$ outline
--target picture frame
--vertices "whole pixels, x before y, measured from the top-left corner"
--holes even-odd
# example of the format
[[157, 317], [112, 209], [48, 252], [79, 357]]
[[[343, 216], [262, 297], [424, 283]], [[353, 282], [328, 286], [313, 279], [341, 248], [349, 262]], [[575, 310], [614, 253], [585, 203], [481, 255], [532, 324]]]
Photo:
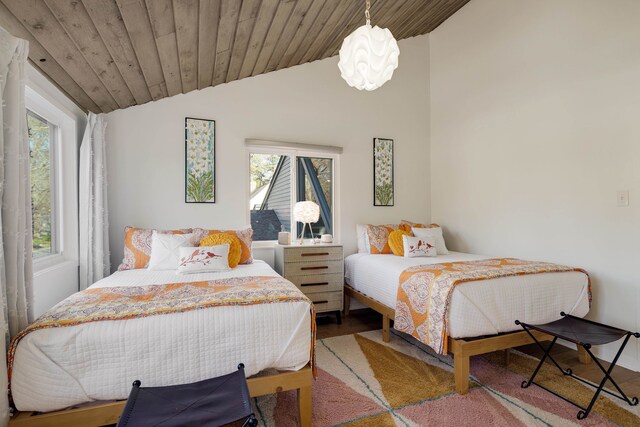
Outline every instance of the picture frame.
[[394, 206], [394, 148], [394, 140], [387, 138], [373, 138], [373, 192], [374, 206], [382, 206], [387, 207]]
[[185, 117], [185, 203], [215, 203], [216, 199], [215, 137], [215, 120]]

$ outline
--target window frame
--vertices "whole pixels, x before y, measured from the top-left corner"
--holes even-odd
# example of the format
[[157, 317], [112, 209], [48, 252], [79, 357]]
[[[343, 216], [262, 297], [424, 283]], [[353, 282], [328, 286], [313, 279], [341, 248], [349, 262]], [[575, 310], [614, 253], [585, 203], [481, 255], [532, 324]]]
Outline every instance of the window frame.
[[[248, 204], [251, 194], [251, 177], [250, 158], [251, 154], [270, 154], [290, 156], [291, 172], [290, 177], [291, 199], [291, 213], [297, 200], [297, 176], [298, 172], [297, 157], [324, 158], [332, 160], [332, 190], [331, 194], [332, 218], [332, 231], [334, 242], [339, 243], [340, 233], [340, 209], [339, 205], [340, 177], [340, 153], [335, 151], [335, 147], [320, 148], [323, 146], [286, 143], [279, 145], [275, 141], [273, 145], [263, 144], [246, 146], [245, 166], [246, 170], [246, 193], [244, 201], [246, 212], [247, 223], [251, 225], [251, 210]], [[253, 241], [252, 248], [272, 248], [277, 244], [277, 240], [266, 240], [264, 241]], [[297, 238], [297, 222], [291, 218], [291, 225], [289, 230], [293, 243]]]
[[52, 198], [56, 198], [52, 205], [52, 212], [55, 206], [55, 211], [52, 215], [52, 248], [56, 247], [56, 253], [32, 259], [34, 272], [37, 274], [69, 262], [78, 263], [78, 217], [77, 202], [78, 198], [77, 189], [77, 161], [76, 122], [70, 114], [41, 95], [38, 91], [38, 85], [28, 81], [25, 92], [25, 106], [28, 111], [45, 120], [54, 127], [54, 142], [51, 168], [52, 172]]

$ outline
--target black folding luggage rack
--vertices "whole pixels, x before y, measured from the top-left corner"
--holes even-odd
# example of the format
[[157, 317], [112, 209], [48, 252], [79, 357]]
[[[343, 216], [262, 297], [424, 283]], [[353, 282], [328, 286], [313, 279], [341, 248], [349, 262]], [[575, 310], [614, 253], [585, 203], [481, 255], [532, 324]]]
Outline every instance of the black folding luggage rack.
[[[638, 405], [638, 397], [629, 398], [612, 378], [611, 374], [619, 358], [631, 337], [640, 338], [640, 333], [627, 331], [599, 323], [566, 314], [561, 312], [562, 319], [542, 325], [531, 325], [515, 320], [516, 324], [522, 326], [544, 353], [544, 354], [529, 380], [522, 382], [521, 387], [526, 388], [534, 384], [581, 409], [577, 414], [577, 418], [581, 420], [586, 418], [592, 409], [600, 393], [604, 392], [622, 400], [633, 406]], [[596, 388], [595, 394], [586, 408], [548, 388], [533, 381], [547, 358], [565, 375]], [[558, 338], [580, 345], [597, 365], [604, 375], [602, 380], [598, 385], [574, 375], [570, 368], [564, 369], [557, 363], [550, 353]], [[607, 370], [591, 352], [592, 345], [601, 345], [611, 343], [625, 337], [617, 353]], [[540, 331], [554, 337], [549, 346], [545, 348], [530, 331], [532, 330]], [[603, 388], [607, 381], [611, 382], [620, 395]]]
[[216, 427], [243, 420], [242, 426], [256, 427], [258, 423], [253, 413], [243, 364], [238, 364], [238, 370], [223, 376], [194, 383], [160, 387], [141, 387], [141, 382], [136, 380], [119, 421], [117, 427], [133, 426], [140, 427], [149, 427], [153, 426], [172, 427], [197, 426]]

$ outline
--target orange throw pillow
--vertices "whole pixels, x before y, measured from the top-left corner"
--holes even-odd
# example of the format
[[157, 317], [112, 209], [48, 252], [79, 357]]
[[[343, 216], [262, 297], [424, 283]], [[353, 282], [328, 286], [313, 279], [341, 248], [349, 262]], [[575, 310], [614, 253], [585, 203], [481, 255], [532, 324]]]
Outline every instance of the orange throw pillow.
[[369, 240], [371, 254], [391, 254], [392, 252], [388, 244], [389, 234], [394, 231], [400, 228], [399, 224], [390, 224], [386, 225], [367, 225], [367, 232]]
[[231, 269], [236, 268], [240, 262], [242, 250], [240, 240], [234, 235], [227, 233], [217, 233], [215, 234], [211, 234], [200, 241], [199, 246], [216, 246], [225, 244], [229, 244], [228, 264]]
[[400, 224], [401, 228], [410, 233], [411, 234], [408, 235], [413, 236], [413, 234], [411, 230], [411, 228], [436, 228], [441, 226], [435, 223], [434, 223], [426, 225], [421, 223], [415, 223], [410, 221], [404, 220], [402, 220]]
[[403, 236], [410, 236], [410, 233], [403, 229], [400, 229], [393, 231], [389, 234], [388, 243], [390, 248], [394, 255], [399, 256], [404, 256], [404, 249]]

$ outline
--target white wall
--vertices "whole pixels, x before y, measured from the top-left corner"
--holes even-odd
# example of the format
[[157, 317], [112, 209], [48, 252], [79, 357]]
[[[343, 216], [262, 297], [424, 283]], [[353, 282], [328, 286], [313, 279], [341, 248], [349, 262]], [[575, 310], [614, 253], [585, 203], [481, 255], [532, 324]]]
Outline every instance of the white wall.
[[[361, 92], [347, 86], [340, 76], [336, 57], [203, 90], [113, 112], [107, 115], [107, 141], [111, 259], [114, 270], [122, 259], [123, 230], [126, 225], [169, 228], [185, 226], [232, 228], [245, 226], [247, 221], [245, 137], [341, 146], [345, 148], [341, 160], [341, 237], [347, 252], [355, 252], [355, 223], [360, 222], [396, 222], [403, 218], [422, 220], [429, 218], [429, 132], [428, 109], [428, 36], [400, 41], [400, 64], [392, 80], [374, 92]], [[216, 150], [217, 202], [213, 204], [184, 204], [184, 120], [185, 116], [216, 120]], [[372, 140], [375, 136], [395, 139], [396, 190], [395, 207], [373, 207], [372, 172]], [[272, 258], [268, 252], [261, 251], [260, 257]]]
[[[590, 318], [633, 330], [639, 330], [640, 274], [637, 269], [640, 258], [640, 47], [640, 2], [636, 0], [473, 0], [430, 35], [431, 109], [432, 220], [445, 225], [449, 245], [457, 250], [553, 261], [582, 267], [590, 271], [593, 281], [593, 305]], [[622, 358], [623, 365], [640, 370], [639, 348], [635, 338]], [[630, 190], [630, 207], [616, 207], [616, 191]], [[602, 355], [610, 359], [612, 347], [607, 347]]]

